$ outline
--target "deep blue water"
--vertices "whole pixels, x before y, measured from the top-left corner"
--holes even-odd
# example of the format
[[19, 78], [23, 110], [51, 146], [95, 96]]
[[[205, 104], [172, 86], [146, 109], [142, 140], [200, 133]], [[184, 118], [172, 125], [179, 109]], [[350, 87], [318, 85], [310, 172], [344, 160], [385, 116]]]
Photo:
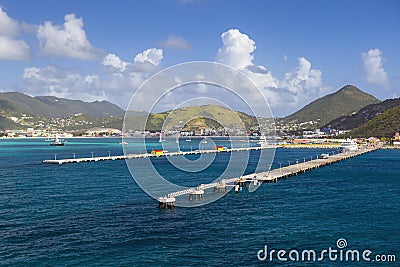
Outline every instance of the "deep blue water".
[[[370, 250], [375, 254], [395, 254], [398, 262], [386, 265], [397, 266], [400, 259], [400, 150], [380, 150], [293, 177], [271, 184], [264, 184], [254, 193], [243, 191], [238, 194], [232, 192], [212, 204], [194, 208], [178, 208], [171, 210], [161, 210], [157, 208], [157, 202], [142, 191], [132, 178], [124, 161], [112, 161], [59, 165], [46, 165], [41, 163], [42, 159], [59, 158], [86, 157], [113, 154], [123, 154], [118, 139], [70, 139], [65, 147], [51, 147], [41, 139], [23, 140], [0, 140], [0, 265], [9, 266], [221, 266], [252, 266], [283, 265], [277, 259], [272, 262], [262, 262], [257, 259], [257, 252], [266, 245], [273, 249], [313, 249], [318, 251], [331, 247], [336, 248], [336, 242], [340, 237], [347, 240], [349, 249]], [[228, 152], [217, 156], [212, 166], [204, 171], [195, 174], [173, 169], [165, 158], [156, 158], [153, 163], [172, 181], [185, 185], [198, 185], [219, 174], [229, 158]], [[310, 149], [277, 149], [273, 168], [286, 164], [290, 161], [307, 159], [328, 150]], [[250, 155], [248, 173], [254, 168], [258, 151]], [[343, 262], [323, 261], [323, 266], [343, 266]], [[386, 266], [385, 264], [369, 263], [368, 266]], [[306, 263], [293, 262], [292, 266], [301, 266]], [[155, 140], [149, 149], [159, 146]]]

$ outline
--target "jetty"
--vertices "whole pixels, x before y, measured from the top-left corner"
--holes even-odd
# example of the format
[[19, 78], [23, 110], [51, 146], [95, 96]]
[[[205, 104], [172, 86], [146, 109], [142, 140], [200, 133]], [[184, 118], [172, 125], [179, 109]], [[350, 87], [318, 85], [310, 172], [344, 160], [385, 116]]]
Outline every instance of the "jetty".
[[94, 157], [92, 153], [92, 157], [78, 158], [56, 159], [51, 159], [43, 160], [42, 163], [51, 164], [81, 163], [84, 162], [92, 162], [112, 160], [135, 159], [140, 158], [161, 157], [176, 156], [182, 156], [196, 154], [218, 153], [229, 152], [236, 152], [243, 151], [258, 150], [272, 148], [276, 148], [277, 146], [272, 145], [270, 146], [244, 147], [236, 148], [231, 148], [199, 150], [168, 152], [160, 150], [156, 150], [155, 149], [156, 153], [147, 153], [133, 154], [119, 155], [111, 156], [113, 155], [98, 157]]
[[222, 179], [217, 182], [206, 184], [202, 184], [195, 187], [170, 193], [165, 196], [158, 198], [159, 207], [163, 208], [174, 207], [176, 198], [189, 194], [189, 201], [203, 200], [207, 189], [213, 189], [212, 192], [225, 192], [227, 186], [235, 187], [236, 193], [240, 187], [246, 187], [246, 183], [253, 183], [254, 186], [258, 186], [263, 183], [277, 182], [279, 180], [298, 175], [305, 172], [351, 158], [379, 149], [379, 147], [371, 147], [367, 148], [363, 147], [355, 151], [344, 151], [336, 154], [332, 153], [332, 155], [320, 157], [306, 161], [306, 157], [302, 162], [298, 162], [294, 164], [263, 172], [249, 174], [238, 177], [227, 179]]

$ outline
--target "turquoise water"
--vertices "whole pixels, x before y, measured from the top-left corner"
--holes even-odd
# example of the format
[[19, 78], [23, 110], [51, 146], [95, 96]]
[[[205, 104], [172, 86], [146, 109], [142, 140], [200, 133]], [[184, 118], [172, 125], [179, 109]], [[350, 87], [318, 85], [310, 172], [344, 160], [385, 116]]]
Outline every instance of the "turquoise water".
[[[395, 267], [400, 259], [400, 150], [380, 150], [280, 181], [276, 183], [263, 185], [253, 193], [243, 191], [238, 194], [231, 192], [226, 196], [211, 204], [195, 208], [178, 208], [171, 210], [158, 210], [156, 201], [145, 194], [134, 182], [124, 161], [112, 161], [59, 165], [46, 165], [41, 163], [42, 159], [59, 158], [84, 157], [112, 155], [123, 154], [118, 139], [70, 139], [65, 147], [52, 147], [42, 140], [0, 140], [0, 265], [9, 266], [238, 266], [270, 266], [282, 265], [279, 261], [265, 262], [257, 260], [257, 252], [265, 246], [275, 249], [312, 249], [319, 250], [335, 247], [338, 238], [345, 238], [350, 249], [369, 249], [375, 254], [397, 254], [397, 263], [387, 264]], [[174, 170], [165, 158], [157, 158], [153, 162], [170, 180], [185, 185], [197, 185], [219, 174], [229, 158], [228, 152], [217, 155], [213, 166], [200, 173], [190, 173]], [[300, 159], [329, 151], [316, 149], [278, 149], [273, 167], [288, 164], [288, 160]], [[248, 171], [254, 170], [258, 151], [251, 154]], [[345, 263], [324, 261], [325, 266], [341, 266]], [[157, 139], [148, 148], [158, 147]], [[292, 266], [301, 266], [306, 263], [293, 262]]]

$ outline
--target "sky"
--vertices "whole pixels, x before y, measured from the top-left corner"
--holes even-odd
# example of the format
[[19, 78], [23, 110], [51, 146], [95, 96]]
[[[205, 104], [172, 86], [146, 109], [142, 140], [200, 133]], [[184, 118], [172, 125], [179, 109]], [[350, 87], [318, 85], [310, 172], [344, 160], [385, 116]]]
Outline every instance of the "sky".
[[[275, 116], [285, 116], [297, 110], [317, 98], [336, 91], [347, 84], [352, 84], [382, 100], [400, 96], [400, 1], [379, 0], [375, 1], [312, 0], [250, 1], [195, 0], [95, 1], [60, 0], [56, 1], [0, 0], [0, 92], [19, 91], [33, 96], [50, 95], [86, 101], [108, 100], [125, 109], [133, 95], [144, 82], [158, 72], [178, 64], [195, 61], [206, 61], [222, 63], [238, 70], [254, 82], [268, 102]], [[179, 96], [186, 94], [185, 98], [169, 97], [169, 105], [159, 107], [158, 111], [180, 105], [189, 95], [224, 96], [224, 92], [208, 86], [199, 86], [186, 89], [179, 88]], [[157, 93], [157, 87], [148, 94]]]

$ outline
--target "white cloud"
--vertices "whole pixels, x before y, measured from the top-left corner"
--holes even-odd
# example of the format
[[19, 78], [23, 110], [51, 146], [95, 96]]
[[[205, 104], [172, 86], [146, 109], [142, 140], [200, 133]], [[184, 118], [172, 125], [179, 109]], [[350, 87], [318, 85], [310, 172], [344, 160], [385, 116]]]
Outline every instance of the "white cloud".
[[114, 54], [107, 54], [104, 58], [102, 62], [103, 65], [106, 66], [110, 66], [122, 72], [124, 72], [128, 64], [129, 63], [125, 62], [119, 58], [119, 57]]
[[13, 19], [9, 17], [5, 11], [0, 7], [0, 59], [7, 60], [28, 60], [30, 57], [30, 49], [26, 42], [22, 40], [15, 39], [15, 35], [16, 37], [19, 33], [20, 29], [19, 23]]
[[99, 85], [99, 76], [95, 74], [90, 74], [92, 75], [86, 75], [84, 79], [84, 82], [91, 86], [94, 85], [94, 86]]
[[31, 67], [24, 69], [23, 77], [23, 83], [21, 86], [24, 91], [34, 95], [49, 95], [73, 99], [77, 99], [85, 101], [106, 100], [109, 98], [104, 90], [101, 89], [99, 82], [99, 77], [95, 74], [87, 75], [84, 77], [78, 73], [65, 71], [52, 66], [48, 66], [44, 68]]
[[385, 88], [389, 88], [390, 86], [387, 73], [383, 65], [383, 60], [381, 56], [382, 52], [378, 49], [371, 49], [366, 53], [362, 53], [361, 59], [362, 61], [362, 68], [365, 74], [365, 78], [367, 82], [372, 84], [379, 85]]
[[[255, 65], [253, 62], [254, 57], [253, 54], [256, 48], [255, 42], [247, 35], [242, 33], [236, 29], [231, 29], [221, 35], [223, 45], [218, 51], [216, 59], [217, 61], [239, 69], [253, 81], [262, 91], [272, 108], [274, 113], [282, 116], [294, 111], [306, 103], [319, 97], [326, 89], [322, 84], [322, 71], [311, 68], [311, 63], [303, 57], [298, 58], [299, 64], [297, 68], [291, 72], [287, 72], [281, 80], [273, 76], [272, 72], [264, 66]], [[286, 53], [283, 58], [285, 62], [287, 59]]]
[[191, 45], [188, 41], [183, 38], [173, 34], [174, 35], [171, 35], [163, 42], [161, 46], [164, 48], [173, 48], [185, 50], [189, 50], [191, 49]]
[[22, 40], [17, 40], [10, 38], [6, 36], [0, 36], [0, 59], [7, 60], [28, 60], [30, 57], [30, 49], [26, 42]]
[[7, 36], [14, 36], [18, 35], [19, 31], [19, 26], [18, 22], [8, 16], [8, 14], [3, 10], [1, 6], [0, 7], [0, 35]]
[[82, 18], [76, 18], [75, 14], [67, 14], [65, 17], [65, 21], [62, 26], [54, 25], [50, 22], [46, 22], [38, 27], [37, 36], [41, 47], [44, 53], [50, 55], [66, 56], [86, 60], [95, 59], [100, 52], [100, 50], [92, 46], [88, 40], [85, 32], [83, 29], [83, 22]]
[[252, 53], [255, 51], [256, 47], [254, 41], [250, 39], [247, 35], [242, 33], [236, 29], [231, 29], [221, 34], [221, 37], [223, 45], [218, 51], [216, 59], [217, 61], [231, 66], [237, 68], [241, 69], [253, 64], [252, 62], [254, 57]]
[[295, 72], [285, 74], [285, 79], [281, 82], [281, 87], [287, 88], [291, 91], [297, 93], [301, 91], [310, 93], [310, 91], [323, 85], [321, 80], [322, 74], [321, 70], [311, 69], [311, 64], [308, 60], [303, 57], [298, 58], [299, 64]]
[[138, 54], [143, 57], [135, 63], [124, 62], [120, 57], [114, 54], [107, 54], [100, 63], [106, 67], [97, 73], [88, 73], [86, 74], [72, 70], [61, 69], [53, 66], [49, 66], [42, 68], [35, 67], [25, 68], [22, 77], [22, 82], [19, 86], [23, 91], [32, 95], [49, 95], [74, 99], [79, 99], [84, 101], [103, 100], [108, 100], [125, 108], [136, 89], [158, 69], [155, 64], [159, 65], [162, 58], [162, 49], [150, 49]]
[[146, 50], [141, 53], [137, 54], [134, 59], [134, 63], [150, 63], [154, 65], [154, 66], [158, 66], [163, 58], [163, 49], [151, 48]]

